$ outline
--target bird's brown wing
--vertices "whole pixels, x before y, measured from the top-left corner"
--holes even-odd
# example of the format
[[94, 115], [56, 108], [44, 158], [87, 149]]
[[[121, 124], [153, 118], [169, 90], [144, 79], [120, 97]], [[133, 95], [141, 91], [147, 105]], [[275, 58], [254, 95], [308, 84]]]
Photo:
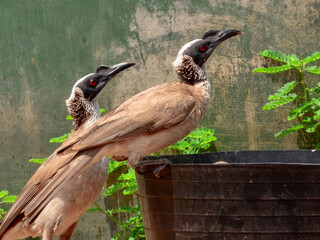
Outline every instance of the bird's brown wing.
[[60, 150], [67, 153], [70, 151], [79, 151], [100, 146], [112, 142], [121, 141], [130, 137], [142, 134], [151, 134], [166, 128], [170, 128], [186, 120], [194, 111], [197, 101], [190, 90], [190, 86], [182, 83], [169, 83], [151, 88], [131, 98], [112, 112], [104, 116], [97, 121], [93, 127], [88, 129], [74, 141], [70, 143]]
[[6, 215], [0, 228], [0, 237], [9, 225], [21, 214], [25, 214], [28, 221], [32, 221], [43, 208], [51, 199], [54, 191], [58, 191], [63, 184], [68, 184], [68, 181], [84, 169], [92, 165], [95, 152], [99, 150], [97, 147], [111, 142], [120, 141], [132, 136], [149, 133], [153, 133], [165, 128], [169, 128], [178, 124], [186, 120], [194, 110], [196, 101], [190, 90], [188, 85], [177, 83], [171, 83], [157, 86], [149, 89], [135, 96], [128, 100], [113, 111], [99, 119], [91, 128], [79, 131], [80, 129], [71, 134], [65, 143], [55, 151], [41, 167], [37, 171], [29, 181], [20, 194], [17, 200]]

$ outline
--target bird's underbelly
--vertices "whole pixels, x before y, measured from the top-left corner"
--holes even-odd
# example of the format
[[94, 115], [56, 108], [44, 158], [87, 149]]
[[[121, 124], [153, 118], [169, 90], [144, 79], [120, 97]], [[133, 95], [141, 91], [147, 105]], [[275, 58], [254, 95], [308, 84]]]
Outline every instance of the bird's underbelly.
[[146, 134], [135, 136], [124, 141], [115, 143], [108, 146], [102, 151], [105, 155], [111, 155], [115, 156], [115, 159], [123, 159], [128, 158], [128, 164], [133, 165], [137, 164], [139, 160], [144, 157], [167, 147], [180, 140], [190, 133], [197, 125], [198, 121], [194, 119], [190, 119], [189, 121], [184, 123], [185, 124], [178, 125], [169, 129], [165, 129], [155, 133], [151, 134]]

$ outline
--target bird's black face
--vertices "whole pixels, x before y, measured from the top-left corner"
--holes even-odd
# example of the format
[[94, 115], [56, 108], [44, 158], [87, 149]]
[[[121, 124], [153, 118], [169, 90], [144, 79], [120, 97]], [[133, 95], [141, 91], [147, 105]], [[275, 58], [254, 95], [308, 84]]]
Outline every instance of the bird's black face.
[[96, 73], [91, 74], [86, 76], [82, 79], [80, 79], [78, 84], [74, 87], [77, 87], [81, 89], [83, 93], [85, 98], [89, 101], [95, 100], [100, 92], [107, 84], [112, 78], [120, 72], [136, 64], [132, 63], [121, 63], [114, 65], [110, 66], [105, 65], [97, 67]]
[[195, 63], [200, 67], [204, 66], [203, 65], [211, 55], [218, 45], [228, 38], [241, 34], [241, 32], [237, 30], [226, 30], [222, 31], [214, 30], [209, 30], [203, 35], [203, 39], [195, 40], [189, 43], [190, 45], [184, 50], [183, 54], [192, 57]]

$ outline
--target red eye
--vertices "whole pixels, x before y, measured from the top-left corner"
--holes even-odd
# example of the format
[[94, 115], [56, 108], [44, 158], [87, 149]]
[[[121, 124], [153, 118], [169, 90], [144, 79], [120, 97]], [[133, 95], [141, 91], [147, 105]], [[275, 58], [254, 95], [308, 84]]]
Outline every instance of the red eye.
[[91, 79], [89, 83], [90, 83], [91, 86], [95, 86], [97, 84], [96, 80], [92, 79]]
[[206, 49], [205, 45], [201, 45], [199, 49], [201, 52], [204, 52]]

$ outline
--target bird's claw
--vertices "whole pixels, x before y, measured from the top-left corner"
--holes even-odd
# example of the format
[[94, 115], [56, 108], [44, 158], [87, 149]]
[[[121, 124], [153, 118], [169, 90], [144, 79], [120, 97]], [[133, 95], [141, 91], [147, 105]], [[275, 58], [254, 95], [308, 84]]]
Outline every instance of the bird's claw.
[[151, 170], [156, 178], [160, 178], [169, 173], [170, 171], [170, 167], [172, 166], [172, 162], [169, 160], [165, 158], [161, 158], [163, 159], [149, 160], [145, 160], [140, 162], [136, 165], [134, 167], [135, 171], [140, 174], [143, 174]]

